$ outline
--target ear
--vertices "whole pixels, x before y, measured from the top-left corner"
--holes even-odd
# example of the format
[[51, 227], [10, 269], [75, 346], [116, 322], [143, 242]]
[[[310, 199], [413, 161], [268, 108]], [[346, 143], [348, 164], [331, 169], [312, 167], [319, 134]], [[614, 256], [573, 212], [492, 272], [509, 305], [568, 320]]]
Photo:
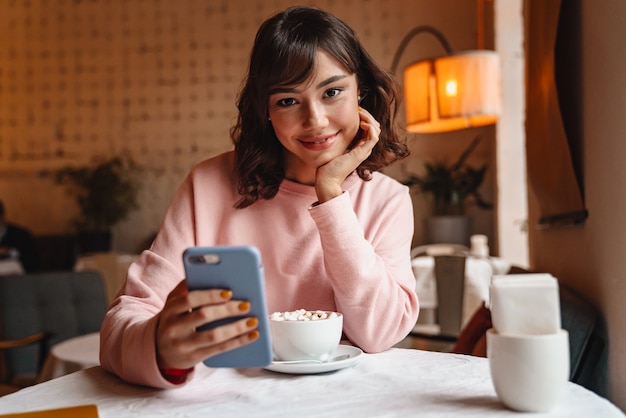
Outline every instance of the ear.
[[367, 95], [367, 93], [368, 89], [366, 87], [364, 88], [359, 87], [358, 90], [357, 95], [358, 93], [358, 103], [360, 104]]

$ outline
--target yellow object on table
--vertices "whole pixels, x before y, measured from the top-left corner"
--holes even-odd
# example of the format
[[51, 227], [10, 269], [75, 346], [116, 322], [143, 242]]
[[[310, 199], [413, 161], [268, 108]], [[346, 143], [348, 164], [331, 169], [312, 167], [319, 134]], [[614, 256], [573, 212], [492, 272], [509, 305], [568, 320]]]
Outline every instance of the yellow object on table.
[[53, 409], [19, 413], [0, 415], [0, 418], [99, 418], [97, 407], [94, 403], [88, 405], [83, 405], [64, 408]]

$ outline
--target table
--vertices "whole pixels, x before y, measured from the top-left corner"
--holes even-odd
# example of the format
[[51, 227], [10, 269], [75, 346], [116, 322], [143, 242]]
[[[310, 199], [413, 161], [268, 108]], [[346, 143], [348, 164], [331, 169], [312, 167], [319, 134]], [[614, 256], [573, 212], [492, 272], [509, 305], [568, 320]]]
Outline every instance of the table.
[[[151, 417], [280, 417], [406, 417], [410, 416], [431, 417], [520, 417], [519, 413], [508, 410], [499, 401], [492, 386], [487, 359], [456, 354], [433, 352], [410, 349], [393, 348], [382, 353], [361, 355], [361, 360], [349, 368], [318, 375], [291, 375], [272, 372], [262, 369], [210, 369], [198, 364], [195, 378], [182, 388], [161, 390], [131, 385], [106, 372], [99, 366], [81, 371], [30, 387], [0, 398], [0, 414], [96, 403], [100, 418]], [[559, 405], [549, 414], [533, 414], [533, 417], [624, 417], [624, 413], [607, 400], [580, 386], [570, 382]]]
[[[492, 257], [480, 257], [468, 256], [465, 261], [465, 285], [463, 294], [462, 325], [466, 324], [473, 314], [483, 303], [489, 301], [489, 285], [494, 274], [506, 274], [511, 266], [510, 262], [500, 258]], [[437, 282], [435, 277], [434, 268], [435, 261], [433, 256], [419, 256], [412, 259], [412, 266], [416, 281], [416, 291], [420, 304], [420, 319], [418, 323], [420, 330], [435, 329], [432, 325], [435, 321], [434, 312], [438, 306], [437, 297]]]
[[12, 258], [8, 258], [0, 260], [0, 275], [19, 275], [24, 274], [24, 270], [19, 260]]
[[92, 333], [68, 339], [57, 344], [52, 347], [38, 378], [38, 382], [43, 382], [84, 369], [99, 365], [99, 346], [100, 340], [99, 333]]
[[113, 301], [117, 293], [125, 281], [130, 264], [139, 256], [135, 254], [124, 254], [108, 252], [93, 253], [79, 257], [74, 266], [74, 271], [91, 270], [95, 270], [100, 272], [104, 280], [107, 292], [107, 296], [109, 303]]

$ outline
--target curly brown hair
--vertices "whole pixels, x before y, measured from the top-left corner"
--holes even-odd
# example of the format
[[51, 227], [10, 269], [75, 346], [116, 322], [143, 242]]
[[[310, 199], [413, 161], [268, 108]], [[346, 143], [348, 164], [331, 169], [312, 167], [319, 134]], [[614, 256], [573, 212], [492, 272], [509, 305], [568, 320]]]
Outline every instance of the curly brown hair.
[[245, 208], [260, 199], [273, 199], [284, 177], [283, 146], [277, 139], [268, 117], [269, 92], [275, 87], [299, 84], [309, 77], [313, 69], [317, 51], [324, 50], [356, 76], [362, 99], [361, 106], [369, 111], [381, 125], [379, 140], [368, 158], [355, 169], [360, 178], [366, 181], [371, 179], [371, 173], [407, 156], [409, 152], [404, 139], [399, 137], [393, 124], [398, 105], [397, 85], [392, 75], [378, 66], [361, 44], [353, 30], [339, 18], [318, 8], [297, 6], [288, 8], [265, 21], [258, 30], [251, 55], [248, 73], [239, 95], [237, 105], [239, 113], [236, 124], [231, 128], [231, 135], [235, 148], [236, 171], [238, 176], [238, 190], [242, 197], [236, 204], [236, 208]]

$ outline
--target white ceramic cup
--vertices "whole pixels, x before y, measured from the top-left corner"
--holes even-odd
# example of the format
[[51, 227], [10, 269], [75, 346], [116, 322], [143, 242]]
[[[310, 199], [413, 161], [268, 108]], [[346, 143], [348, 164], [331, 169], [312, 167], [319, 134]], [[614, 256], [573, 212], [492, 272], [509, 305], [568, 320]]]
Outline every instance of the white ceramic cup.
[[561, 398], [566, 385], [569, 379], [570, 368], [568, 331], [562, 329], [553, 334], [529, 335], [499, 334], [493, 328], [487, 331], [487, 353], [493, 384], [498, 397], [503, 404], [512, 409], [527, 412], [545, 412], [554, 408]]
[[343, 316], [338, 312], [337, 315], [331, 318], [305, 321], [299, 320], [280, 320], [270, 319], [270, 328], [273, 352], [275, 359], [284, 361], [303, 360], [311, 360], [328, 361], [337, 349], [341, 339], [343, 324]]

